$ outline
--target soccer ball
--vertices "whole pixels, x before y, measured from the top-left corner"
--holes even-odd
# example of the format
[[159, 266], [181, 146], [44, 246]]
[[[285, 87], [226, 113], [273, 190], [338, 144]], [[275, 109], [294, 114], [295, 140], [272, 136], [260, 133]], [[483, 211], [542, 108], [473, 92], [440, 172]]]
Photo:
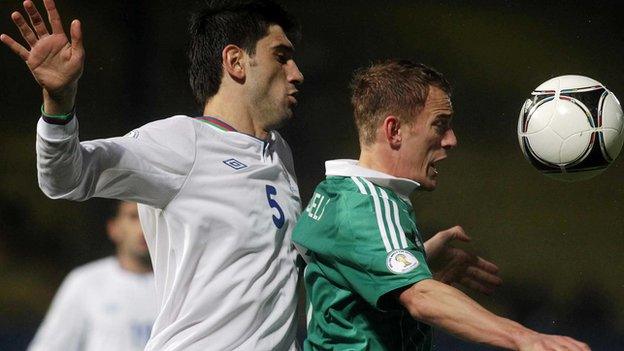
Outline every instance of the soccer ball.
[[605, 170], [618, 155], [624, 142], [624, 121], [622, 109], [616, 97], [599, 82], [587, 77], [575, 75], [566, 75], [551, 79], [538, 86], [532, 93], [532, 97], [526, 100], [521, 110], [518, 122], [518, 136], [521, 149], [531, 164], [544, 174], [558, 180], [573, 181], [591, 178]]

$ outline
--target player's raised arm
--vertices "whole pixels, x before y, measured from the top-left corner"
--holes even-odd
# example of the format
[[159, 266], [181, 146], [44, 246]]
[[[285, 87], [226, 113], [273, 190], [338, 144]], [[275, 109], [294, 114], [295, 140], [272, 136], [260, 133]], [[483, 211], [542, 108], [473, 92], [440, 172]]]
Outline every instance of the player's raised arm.
[[196, 153], [195, 121], [186, 116], [177, 116], [152, 122], [137, 129], [125, 136], [80, 142], [78, 138], [78, 125], [76, 117], [72, 114], [68, 120], [55, 121], [45, 116], [39, 120], [37, 127], [37, 166], [39, 186], [48, 197], [55, 199], [60, 198], [77, 201], [83, 201], [93, 197], [111, 198], [142, 203], [157, 208], [163, 208], [181, 188], [194, 162]]
[[18, 42], [8, 35], [4, 34], [0, 35], [0, 40], [22, 59], [27, 65], [38, 84], [43, 88], [44, 112], [50, 115], [65, 115], [71, 112], [74, 106], [78, 80], [83, 72], [84, 52], [82, 38], [81, 23], [77, 20], [72, 21], [70, 30], [71, 43], [64, 31], [61, 18], [53, 0], [43, 0], [46, 11], [51, 31], [49, 31], [45, 21], [32, 1], [26, 0], [23, 5], [30, 21], [30, 26], [23, 15], [17, 11], [11, 14], [11, 18], [21, 34], [28, 48]]
[[[39, 186], [48, 197], [81, 201], [93, 197], [114, 198], [142, 203], [161, 208], [173, 197], [180, 188], [194, 160], [195, 144], [193, 122], [186, 117], [163, 120], [142, 127], [125, 137], [80, 142], [78, 136], [78, 126], [74, 108], [78, 82], [83, 70], [84, 52], [80, 22], [76, 20], [71, 23], [71, 42], [64, 32], [61, 19], [53, 0], [43, 0], [51, 32], [32, 0], [25, 0], [23, 4], [31, 26], [20, 12], [14, 12], [11, 16], [29, 49], [7, 35], [1, 34], [0, 40], [25, 61], [35, 79], [43, 89], [43, 100], [42, 116], [37, 126], [37, 165]], [[175, 139], [166, 133], [174, 130], [179, 133]]]

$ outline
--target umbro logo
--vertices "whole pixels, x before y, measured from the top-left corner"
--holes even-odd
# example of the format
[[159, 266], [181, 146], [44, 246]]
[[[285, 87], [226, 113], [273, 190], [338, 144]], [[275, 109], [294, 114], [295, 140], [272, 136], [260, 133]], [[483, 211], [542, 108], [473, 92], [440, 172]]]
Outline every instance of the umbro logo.
[[224, 159], [223, 163], [236, 170], [238, 170], [248, 167], [245, 164], [233, 158], [225, 160]]

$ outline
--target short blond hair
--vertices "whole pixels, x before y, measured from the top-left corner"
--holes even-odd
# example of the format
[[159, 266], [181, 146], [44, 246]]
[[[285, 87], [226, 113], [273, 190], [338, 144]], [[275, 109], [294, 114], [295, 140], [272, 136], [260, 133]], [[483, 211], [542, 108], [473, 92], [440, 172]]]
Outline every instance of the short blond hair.
[[352, 93], [351, 102], [353, 106], [355, 123], [357, 128], [361, 143], [368, 145], [374, 142], [377, 128], [382, 121], [390, 114], [395, 115], [403, 123], [412, 123], [411, 116], [418, 114], [425, 104], [429, 91], [430, 86], [438, 87], [450, 96], [451, 92], [451, 86], [441, 73], [423, 64], [405, 60], [397, 60], [393, 59], [372, 64], [368, 67], [357, 70], [354, 74], [351, 84]]

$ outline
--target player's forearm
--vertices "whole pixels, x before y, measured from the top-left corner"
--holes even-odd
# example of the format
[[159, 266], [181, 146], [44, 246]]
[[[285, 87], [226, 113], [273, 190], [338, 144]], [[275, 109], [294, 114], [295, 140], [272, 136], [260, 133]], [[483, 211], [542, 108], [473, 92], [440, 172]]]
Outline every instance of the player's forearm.
[[37, 128], [37, 139], [36, 143], [37, 159], [37, 168], [39, 184], [42, 191], [50, 198], [68, 198], [70, 194], [77, 186], [80, 181], [81, 176], [84, 175], [82, 161], [81, 148], [78, 139], [78, 135], [76, 121], [72, 121], [66, 125], [52, 125], [40, 119]]
[[466, 295], [451, 286], [432, 280], [425, 280], [404, 291], [399, 297], [400, 301], [409, 311], [414, 318], [429, 324], [443, 329], [459, 337], [470, 341], [513, 350], [518, 350], [519, 339], [536, 333], [514, 322], [498, 316], [488, 311]]
[[[37, 165], [40, 187], [48, 197], [80, 201], [95, 197], [111, 198], [142, 203], [161, 209], [178, 193], [185, 182], [195, 162], [196, 146], [194, 121], [183, 115], [145, 125], [128, 136], [79, 142], [77, 118], [73, 118], [66, 124], [47, 123], [43, 118], [39, 120], [37, 128]], [[172, 141], [171, 136], [176, 135], [171, 130], [182, 135]]]
[[137, 192], [126, 183], [133, 165], [139, 162], [128, 154], [126, 163], [120, 162], [124, 157], [125, 150], [109, 140], [99, 140], [80, 142], [78, 136], [78, 125], [75, 116], [67, 125], [57, 125], [49, 123], [42, 119], [38, 122], [36, 147], [37, 153], [37, 168], [39, 185], [44, 194], [53, 199], [64, 199], [78, 201], [83, 201], [93, 197], [111, 197], [127, 200], [137, 201], [139, 198], [127, 198], [124, 189], [129, 193]]

